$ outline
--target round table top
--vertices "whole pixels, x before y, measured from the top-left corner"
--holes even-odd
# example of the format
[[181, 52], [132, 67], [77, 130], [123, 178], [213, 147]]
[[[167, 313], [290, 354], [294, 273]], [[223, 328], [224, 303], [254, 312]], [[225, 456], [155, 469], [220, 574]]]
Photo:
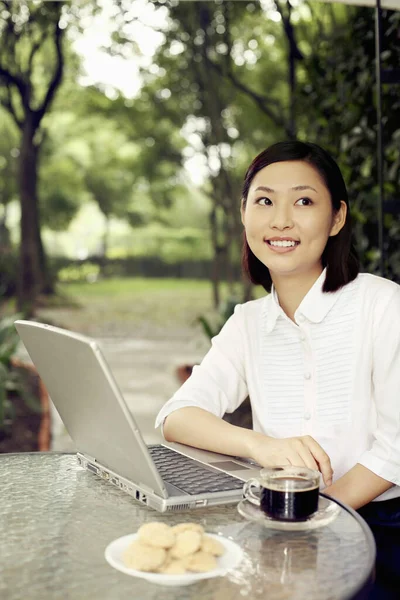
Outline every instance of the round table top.
[[[158, 599], [161, 593], [163, 600], [228, 600], [241, 597], [277, 600], [344, 600], [355, 598], [371, 577], [375, 558], [375, 545], [369, 529], [357, 513], [341, 505], [335, 521], [319, 529], [292, 532], [271, 530], [241, 517], [235, 504], [174, 513], [158, 513], [135, 501], [132, 497], [79, 466], [75, 455], [56, 453], [27, 453], [0, 455], [1, 500], [0, 505], [0, 529], [3, 535], [0, 550], [0, 596], [12, 600], [24, 598], [55, 599], [113, 600], [131, 597], [143, 600]], [[136, 531], [143, 522], [156, 520], [174, 525], [183, 521], [197, 521], [209, 532], [222, 534], [238, 543], [244, 551], [244, 558], [238, 567], [223, 577], [201, 581], [186, 587], [163, 587], [124, 574], [114, 569], [105, 561], [104, 550], [112, 540]]]

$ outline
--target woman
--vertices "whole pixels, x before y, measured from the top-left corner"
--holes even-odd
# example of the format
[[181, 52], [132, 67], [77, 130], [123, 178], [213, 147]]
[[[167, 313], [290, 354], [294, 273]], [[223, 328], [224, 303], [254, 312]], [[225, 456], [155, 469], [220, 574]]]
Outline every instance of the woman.
[[[165, 439], [221, 453], [251, 458], [262, 465], [292, 464], [320, 470], [325, 484], [324, 492], [360, 511], [370, 523], [381, 529], [389, 519], [391, 531], [400, 524], [400, 286], [388, 280], [368, 274], [359, 274], [359, 265], [351, 241], [351, 226], [346, 187], [337, 164], [323, 149], [313, 143], [283, 142], [271, 146], [256, 157], [246, 173], [242, 196], [241, 215], [245, 233], [243, 264], [252, 281], [272, 292], [266, 297], [237, 306], [233, 315], [213, 341], [211, 349], [189, 379], [158, 414], [156, 426], [163, 424]], [[251, 401], [254, 431], [238, 428], [222, 420], [223, 413], [235, 410], [248, 395]], [[383, 579], [387, 582], [396, 575], [393, 565], [393, 573], [386, 570]], [[383, 567], [378, 547], [378, 575]], [[385, 595], [380, 588], [379, 599], [392, 596]]]

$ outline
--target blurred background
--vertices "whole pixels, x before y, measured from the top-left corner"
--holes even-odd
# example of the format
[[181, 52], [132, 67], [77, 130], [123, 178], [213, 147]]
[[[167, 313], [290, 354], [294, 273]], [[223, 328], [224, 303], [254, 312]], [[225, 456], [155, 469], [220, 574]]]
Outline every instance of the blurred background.
[[12, 324], [18, 314], [90, 335], [98, 339], [147, 441], [160, 440], [153, 428], [154, 415], [208, 349], [210, 339], [229, 317], [235, 304], [263, 294], [243, 280], [240, 265], [242, 230], [239, 213], [241, 186], [246, 168], [255, 155], [270, 144], [285, 139], [308, 140], [322, 145], [338, 160], [348, 187], [362, 269], [400, 282], [400, 74], [400, 8], [398, 0], [383, 1], [378, 20], [381, 34], [380, 69], [376, 69], [376, 11], [373, 0], [342, 3], [311, 0], [214, 1], [78, 0], [71, 2], [0, 0], [0, 451], [74, 448], [19, 342]]

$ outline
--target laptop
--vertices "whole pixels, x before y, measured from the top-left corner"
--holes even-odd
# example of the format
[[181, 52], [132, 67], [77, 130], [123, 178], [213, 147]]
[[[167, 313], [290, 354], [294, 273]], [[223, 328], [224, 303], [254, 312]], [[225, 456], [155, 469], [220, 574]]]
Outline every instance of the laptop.
[[222, 504], [235, 503], [241, 499], [243, 484], [246, 480], [259, 474], [259, 466], [242, 459], [204, 451], [180, 444], [169, 443], [146, 445], [133, 415], [128, 408], [105, 359], [96, 341], [79, 334], [41, 323], [17, 320], [15, 326], [69, 434], [76, 445], [78, 462], [84, 468], [131, 495], [136, 500], [160, 512], [185, 510]]

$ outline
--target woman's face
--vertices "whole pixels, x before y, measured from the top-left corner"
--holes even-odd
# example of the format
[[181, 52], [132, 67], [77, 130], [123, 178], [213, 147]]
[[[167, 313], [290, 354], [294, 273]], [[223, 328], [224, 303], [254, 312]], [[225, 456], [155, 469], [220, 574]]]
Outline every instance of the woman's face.
[[272, 277], [314, 271], [318, 273], [322, 272], [322, 255], [329, 237], [338, 234], [345, 222], [347, 207], [343, 200], [338, 212], [333, 211], [330, 193], [318, 172], [314, 167], [304, 161], [284, 161], [269, 165], [258, 172], [253, 179], [249, 191], [246, 204], [242, 206], [241, 213], [248, 243], [253, 253], [270, 271]]

